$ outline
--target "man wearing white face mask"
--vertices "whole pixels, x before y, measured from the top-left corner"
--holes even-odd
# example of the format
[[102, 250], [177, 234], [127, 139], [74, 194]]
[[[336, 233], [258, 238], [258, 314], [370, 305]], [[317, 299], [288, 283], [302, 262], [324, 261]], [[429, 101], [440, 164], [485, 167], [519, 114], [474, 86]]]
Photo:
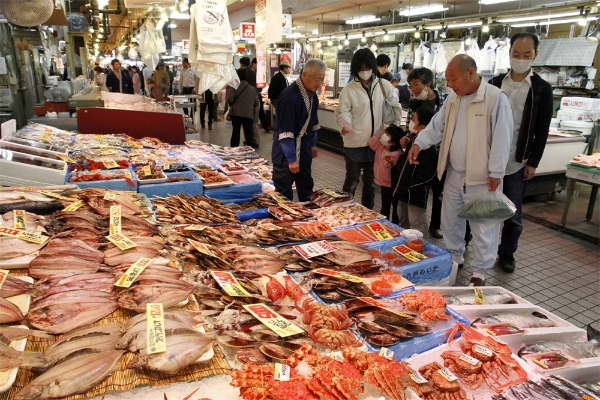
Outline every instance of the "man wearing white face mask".
[[498, 266], [506, 272], [513, 272], [515, 268], [514, 254], [517, 250], [519, 238], [523, 228], [521, 219], [522, 209], [522, 203], [525, 193], [527, 181], [533, 178], [537, 167], [544, 151], [546, 143], [553, 110], [553, 99], [552, 86], [531, 70], [531, 66], [538, 53], [539, 38], [535, 35], [530, 33], [519, 33], [512, 36], [510, 53], [511, 59], [511, 68], [509, 72], [492, 78], [489, 82], [504, 91], [510, 99], [513, 115], [513, 124], [514, 128], [509, 160], [503, 182], [503, 192], [515, 205], [517, 210], [514, 216], [504, 222], [498, 253]]

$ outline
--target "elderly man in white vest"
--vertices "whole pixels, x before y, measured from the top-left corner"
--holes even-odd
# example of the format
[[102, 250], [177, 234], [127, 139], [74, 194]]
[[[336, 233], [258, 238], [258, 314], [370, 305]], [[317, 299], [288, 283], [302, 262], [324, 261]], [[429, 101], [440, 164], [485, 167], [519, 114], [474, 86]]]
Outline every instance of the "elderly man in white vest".
[[[475, 61], [467, 55], [457, 55], [449, 63], [446, 70], [446, 78], [449, 86], [454, 92], [449, 96], [431, 122], [418, 136], [408, 155], [409, 162], [416, 163], [419, 152], [441, 142], [438, 164], [438, 175], [440, 179], [446, 169], [447, 173], [443, 194], [441, 225], [445, 244], [452, 256], [453, 262], [461, 266], [464, 262], [466, 220], [457, 216], [462, 207], [486, 189], [490, 191], [502, 190], [502, 181], [508, 161], [513, 133], [513, 122], [511, 106], [508, 97], [499, 89], [483, 80], [477, 74], [477, 67]], [[485, 273], [494, 266], [499, 237], [500, 223], [489, 229], [476, 220], [469, 220], [473, 236], [474, 258], [471, 264], [473, 274], [469, 286], [485, 286]]]

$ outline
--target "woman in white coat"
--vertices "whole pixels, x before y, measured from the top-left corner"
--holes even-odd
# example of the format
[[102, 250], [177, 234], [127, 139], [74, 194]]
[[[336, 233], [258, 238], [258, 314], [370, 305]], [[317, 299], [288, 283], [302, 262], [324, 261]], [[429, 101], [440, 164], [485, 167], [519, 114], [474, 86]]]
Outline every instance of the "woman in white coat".
[[338, 107], [335, 112], [336, 120], [343, 138], [344, 146], [344, 155], [346, 163], [346, 175], [342, 190], [354, 195], [362, 172], [363, 188], [361, 201], [362, 205], [370, 209], [374, 208], [374, 197], [375, 193], [373, 165], [374, 159], [374, 153], [367, 144], [369, 138], [376, 134], [382, 133], [384, 129], [383, 116], [384, 98], [392, 106], [395, 118], [394, 123], [400, 127], [402, 115], [402, 108], [398, 101], [397, 91], [388, 81], [377, 78], [373, 72], [377, 70], [376, 58], [371, 50], [366, 47], [356, 52], [351, 61], [351, 74], [354, 79], [345, 86], [340, 95]]
[[108, 93], [108, 89], [106, 86], [106, 76], [103, 71], [104, 70], [100, 66], [96, 66], [94, 69], [95, 74], [94, 81], [96, 85], [100, 87], [101, 91], [107, 91]]

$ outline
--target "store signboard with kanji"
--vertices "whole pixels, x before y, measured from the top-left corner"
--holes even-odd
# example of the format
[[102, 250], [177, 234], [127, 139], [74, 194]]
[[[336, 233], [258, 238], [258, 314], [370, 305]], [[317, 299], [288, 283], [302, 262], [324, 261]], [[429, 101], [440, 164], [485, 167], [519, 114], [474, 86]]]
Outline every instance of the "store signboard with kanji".
[[240, 39], [243, 40], [251, 40], [256, 38], [256, 27], [255, 23], [249, 23], [243, 22], [241, 23], [240, 24]]

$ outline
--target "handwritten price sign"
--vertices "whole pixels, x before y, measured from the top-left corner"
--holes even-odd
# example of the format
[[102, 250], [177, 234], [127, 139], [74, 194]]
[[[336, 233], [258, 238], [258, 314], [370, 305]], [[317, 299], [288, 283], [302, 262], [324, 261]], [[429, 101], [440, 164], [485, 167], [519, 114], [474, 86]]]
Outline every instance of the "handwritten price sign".
[[339, 249], [323, 239], [322, 241], [314, 242], [301, 245], [294, 246], [294, 249], [305, 259], [311, 258], [330, 253]]

